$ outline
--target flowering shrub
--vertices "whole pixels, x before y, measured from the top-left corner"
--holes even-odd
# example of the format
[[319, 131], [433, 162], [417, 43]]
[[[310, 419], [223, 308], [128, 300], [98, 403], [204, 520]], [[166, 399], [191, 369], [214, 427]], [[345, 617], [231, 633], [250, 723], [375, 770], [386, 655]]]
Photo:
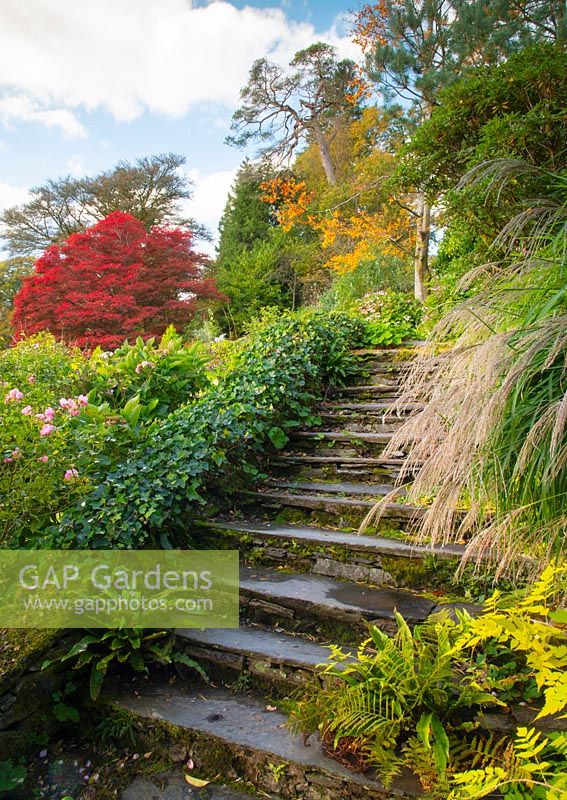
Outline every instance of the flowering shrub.
[[208, 381], [205, 368], [208, 359], [198, 343], [188, 348], [172, 326], [170, 325], [157, 344], [154, 338], [144, 341], [139, 337], [133, 345], [126, 342], [112, 353], [97, 349], [89, 361], [94, 371], [93, 386], [90, 396], [92, 402], [100, 403], [107, 402], [111, 408], [120, 408], [136, 395], [150, 417], [164, 417], [173, 410], [189, 400], [197, 392], [206, 387]]
[[363, 318], [367, 324], [368, 344], [377, 345], [395, 345], [414, 337], [421, 318], [421, 305], [409, 295], [404, 293], [386, 290], [366, 294], [357, 305], [356, 310]]
[[51, 531], [51, 543], [57, 546], [136, 548], [148, 543], [169, 546], [172, 537], [186, 536], [188, 504], [201, 501], [203, 490], [255, 470], [255, 460], [268, 446], [281, 447], [288, 440], [285, 431], [310, 415], [310, 407], [329, 375], [340, 378], [353, 362], [348, 349], [361, 344], [361, 323], [342, 315], [309, 315], [286, 314], [257, 331], [236, 359], [232, 370], [219, 378], [218, 383], [195, 402], [180, 407], [164, 420], [158, 420], [152, 425], [147, 439], [129, 453], [129, 457], [108, 473], [94, 491]]
[[53, 519], [61, 508], [74, 501], [86, 491], [88, 484], [75, 465], [81, 460], [82, 446], [78, 443], [74, 411], [84, 407], [84, 396], [65, 399], [65, 405], [54, 407], [41, 404], [17, 387], [12, 387], [0, 401], [0, 420], [2, 427], [2, 436], [0, 474], [0, 543], [23, 543], [41, 532]]
[[114, 353], [97, 352], [90, 358], [57, 342], [50, 334], [43, 334], [18, 343], [15, 347], [0, 353], [0, 426], [2, 433], [0, 444], [0, 544], [14, 546], [41, 543], [45, 529], [56, 522], [65, 510], [103, 481], [106, 474], [128, 458], [130, 449], [139, 447], [148, 433], [153, 420], [187, 400], [207, 383], [203, 356], [194, 348], [184, 348], [179, 336], [171, 328], [157, 346], [153, 342], [125, 345]]

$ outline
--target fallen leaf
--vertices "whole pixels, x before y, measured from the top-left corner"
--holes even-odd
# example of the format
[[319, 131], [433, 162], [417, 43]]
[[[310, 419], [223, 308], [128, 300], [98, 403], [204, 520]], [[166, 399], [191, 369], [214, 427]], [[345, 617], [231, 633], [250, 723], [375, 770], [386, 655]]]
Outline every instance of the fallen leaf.
[[198, 787], [203, 787], [208, 785], [211, 781], [199, 779], [189, 775], [185, 775], [185, 779], [187, 783], [193, 786]]
[[271, 705], [267, 705], [265, 709], [269, 712], [273, 712], [277, 711], [277, 707]]

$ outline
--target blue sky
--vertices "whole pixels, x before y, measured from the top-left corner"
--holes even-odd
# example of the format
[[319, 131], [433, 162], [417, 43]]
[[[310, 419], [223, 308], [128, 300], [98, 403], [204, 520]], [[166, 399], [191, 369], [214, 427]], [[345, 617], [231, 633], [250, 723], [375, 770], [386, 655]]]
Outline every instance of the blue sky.
[[357, 57], [356, 49], [346, 34], [345, 16], [353, 5], [347, 0], [224, 1], [170, 0], [3, 0], [0, 12], [0, 208], [24, 201], [29, 187], [66, 174], [91, 174], [111, 167], [120, 160], [171, 151], [186, 155], [188, 173], [196, 186], [188, 211], [214, 231], [242, 153], [224, 144], [231, 116], [253, 60], [263, 55], [286, 64], [296, 51], [319, 39], [336, 45], [341, 56]]

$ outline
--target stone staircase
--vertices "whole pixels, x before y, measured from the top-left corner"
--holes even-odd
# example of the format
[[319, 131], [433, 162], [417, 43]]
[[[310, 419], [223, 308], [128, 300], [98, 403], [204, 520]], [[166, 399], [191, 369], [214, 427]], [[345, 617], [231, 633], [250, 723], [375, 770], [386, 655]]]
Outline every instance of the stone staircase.
[[414, 407], [396, 408], [401, 378], [412, 357], [411, 347], [359, 353], [362, 366], [358, 381], [335, 392], [319, 405], [320, 426], [294, 432], [286, 449], [270, 458], [269, 479], [240, 496], [237, 509], [225, 517], [201, 521], [194, 538], [208, 548], [239, 548], [241, 555], [241, 628], [237, 630], [180, 630], [177, 635], [185, 651], [208, 668], [213, 682], [206, 687], [159, 681], [143, 681], [119, 689], [111, 702], [132, 714], [143, 738], [181, 741], [186, 747], [200, 776], [217, 779], [202, 790], [182, 786], [185, 794], [156, 789], [154, 794], [124, 794], [125, 800], [143, 796], [155, 798], [245, 798], [234, 786], [241, 783], [262, 797], [292, 798], [296, 800], [378, 800], [419, 796], [419, 789], [413, 775], [405, 775], [387, 790], [372, 776], [353, 773], [325, 754], [316, 736], [307, 741], [290, 733], [277, 702], [313, 676], [317, 665], [326, 660], [330, 641], [354, 647], [367, 633], [369, 622], [392, 634], [395, 628], [394, 609], [412, 623], [422, 622], [440, 606], [432, 590], [440, 573], [447, 575], [461, 548], [455, 547], [432, 549], [413, 544], [404, 532], [422, 510], [402, 502], [389, 502], [378, 528], [362, 536], [355, 532], [367, 510], [392, 489], [402, 464], [404, 453], [383, 454], [395, 431]]

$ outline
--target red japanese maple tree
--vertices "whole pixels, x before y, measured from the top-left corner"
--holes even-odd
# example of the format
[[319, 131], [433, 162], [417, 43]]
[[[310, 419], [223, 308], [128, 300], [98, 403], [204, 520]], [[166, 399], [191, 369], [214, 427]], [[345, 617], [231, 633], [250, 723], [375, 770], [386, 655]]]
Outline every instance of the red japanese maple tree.
[[24, 283], [14, 300], [13, 327], [17, 337], [45, 330], [68, 342], [87, 348], [99, 345], [108, 349], [116, 348], [127, 338], [160, 336], [170, 323], [180, 328], [191, 319], [199, 298], [221, 298], [213, 280], [201, 277], [205, 257], [195, 252], [191, 233], [177, 229], [157, 227], [147, 231], [139, 220], [125, 212], [115, 211], [94, 226], [82, 232], [71, 235], [64, 243], [51, 246], [36, 262], [34, 272]]

